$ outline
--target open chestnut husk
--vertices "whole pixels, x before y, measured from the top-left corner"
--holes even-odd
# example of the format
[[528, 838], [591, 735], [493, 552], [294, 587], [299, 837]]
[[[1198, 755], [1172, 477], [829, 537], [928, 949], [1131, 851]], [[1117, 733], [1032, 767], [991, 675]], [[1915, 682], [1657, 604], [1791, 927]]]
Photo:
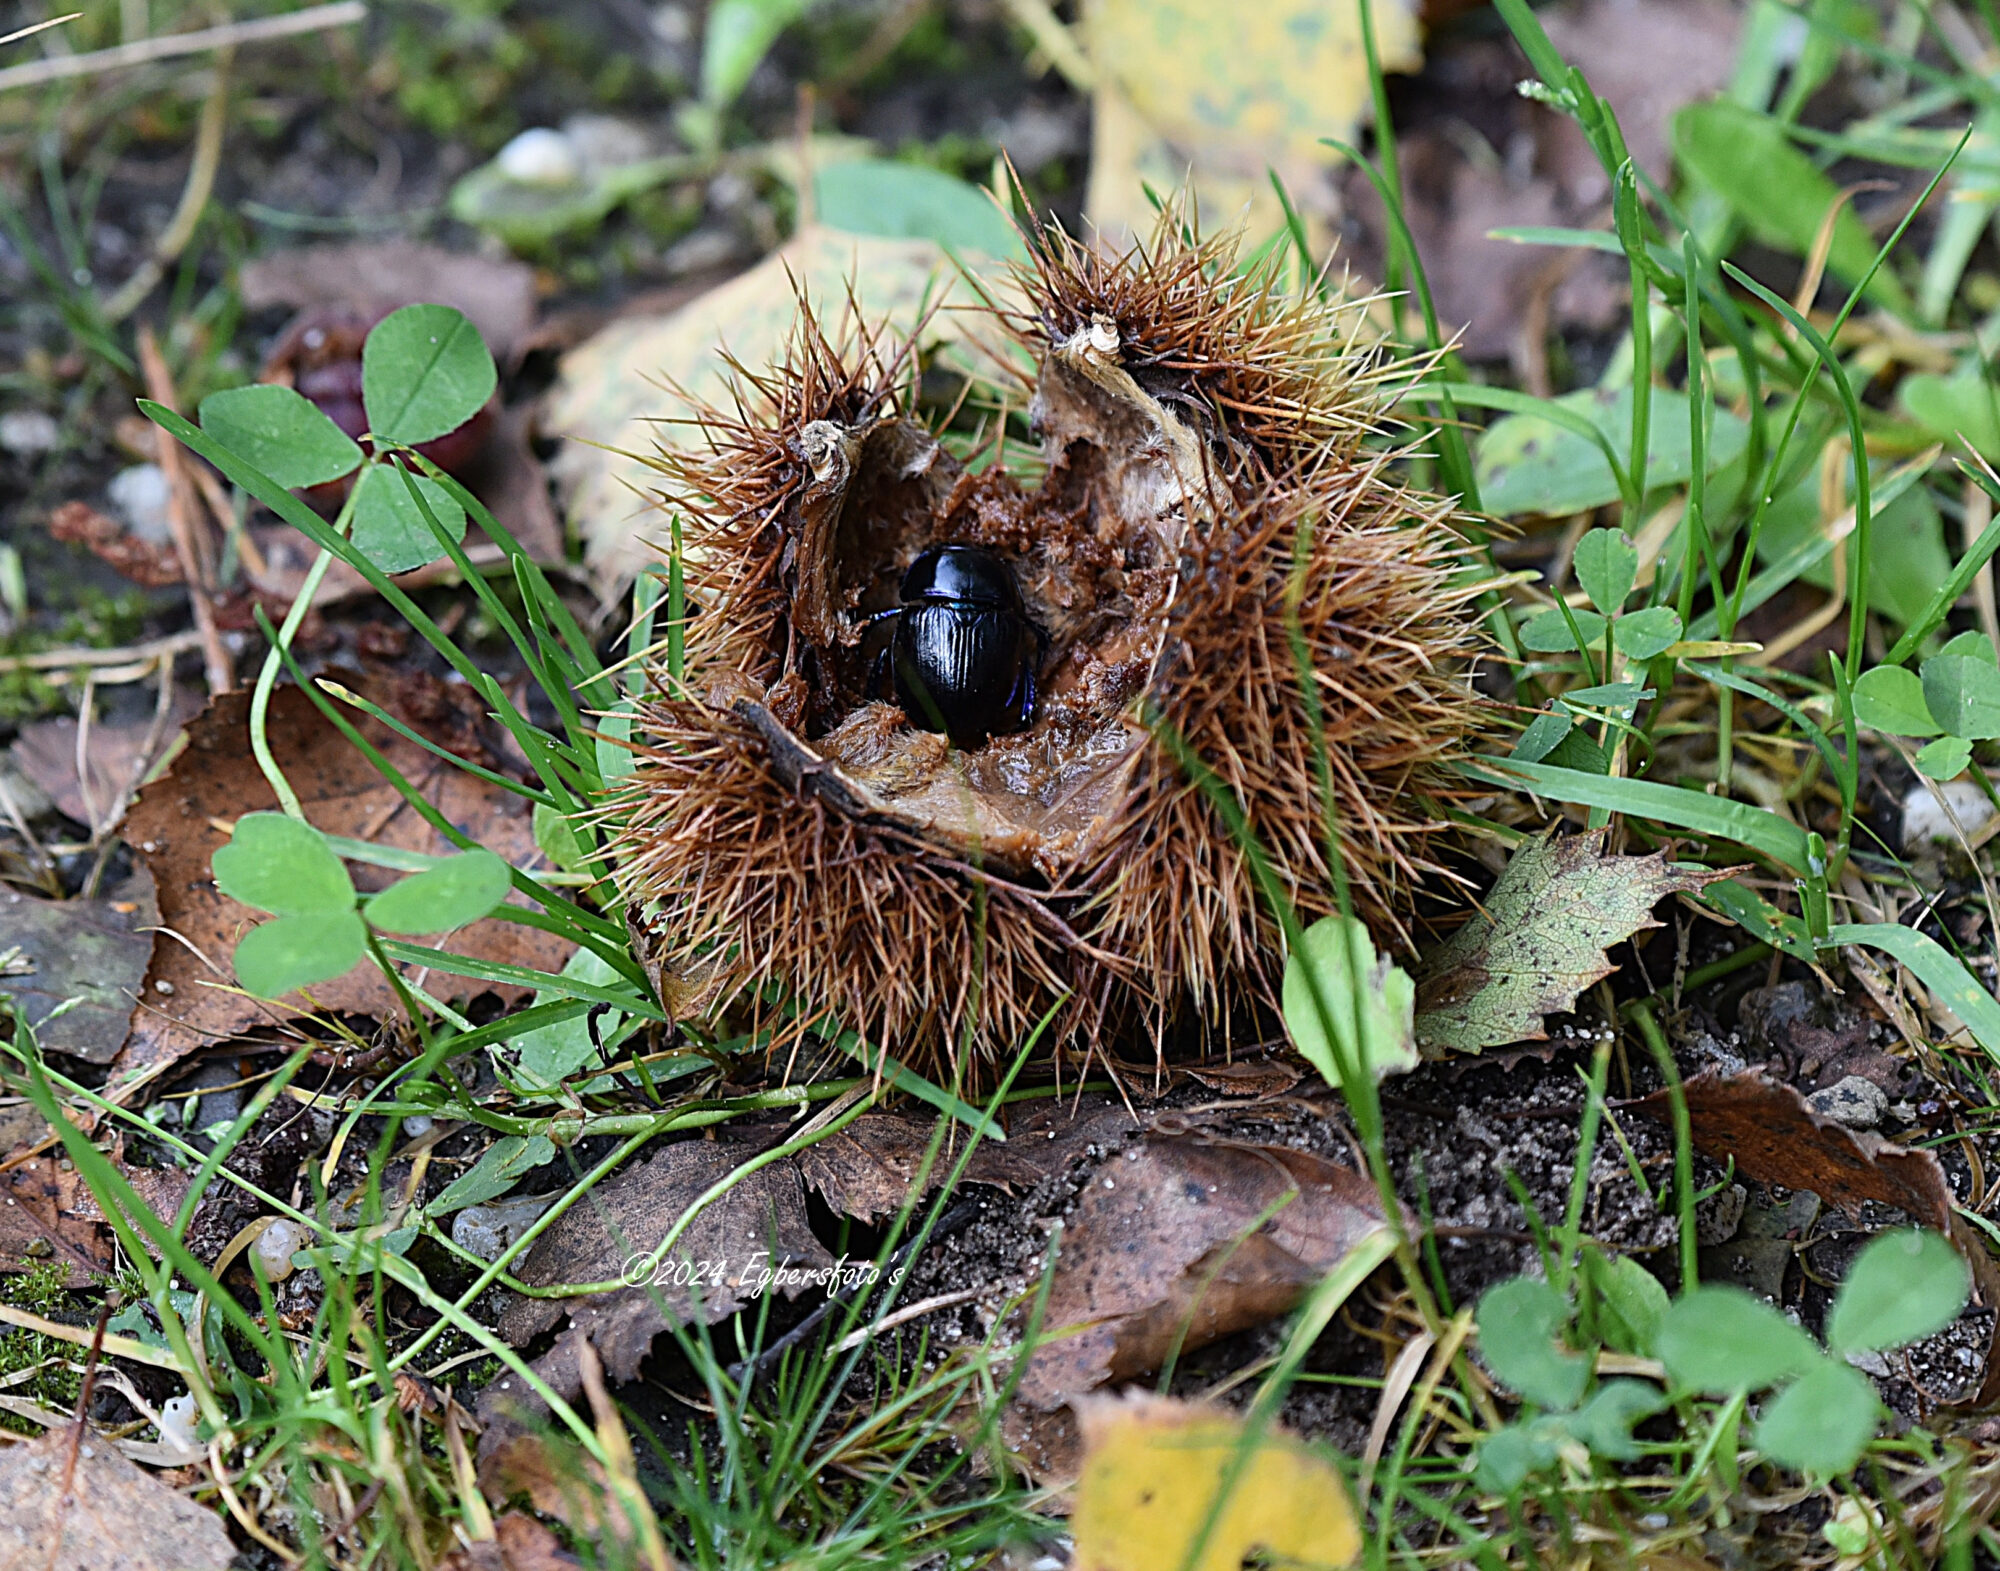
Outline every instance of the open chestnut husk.
[[[1291, 294], [1271, 266], [1238, 273], [1233, 240], [1184, 240], [1175, 214], [1150, 244], [1112, 255], [1050, 229], [1034, 234], [1005, 328], [1037, 365], [1027, 405], [1040, 450], [1003, 449], [972, 465], [913, 413], [914, 350], [874, 334], [833, 341], [807, 313], [784, 363], [740, 382], [736, 409], [705, 411], [700, 450], [662, 452], [661, 504], [683, 518], [689, 599], [685, 679], [642, 707], [636, 767], [615, 792], [618, 870], [660, 967], [769, 1022], [828, 1018], [896, 1054], [933, 1060], [1015, 1047], [1054, 1009], [1059, 1041], [1121, 1025], [1159, 1040], [1176, 1023], [1212, 1035], [1276, 998], [1283, 946], [1236, 836], [1183, 764], [1191, 756], [1241, 807], [1290, 898], [1307, 921], [1336, 907], [1319, 780], [1330, 772], [1352, 903], [1384, 942], [1407, 952], [1411, 893], [1441, 871], [1436, 847], [1483, 704], [1469, 681], [1481, 645], [1465, 544], [1448, 502], [1405, 485], [1377, 432], [1393, 366], [1363, 343], [1365, 307]], [[1004, 565], [1039, 641], [1026, 723], [962, 748], [883, 689], [879, 622], [895, 618], [913, 562], [943, 547], [969, 547]]]

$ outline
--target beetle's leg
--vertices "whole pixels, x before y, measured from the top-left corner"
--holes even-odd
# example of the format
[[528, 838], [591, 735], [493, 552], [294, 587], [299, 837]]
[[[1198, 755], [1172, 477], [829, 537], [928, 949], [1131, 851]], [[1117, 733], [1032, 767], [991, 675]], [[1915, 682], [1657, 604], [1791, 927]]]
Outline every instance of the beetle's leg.
[[1008, 730], [1017, 732], [1026, 728], [1033, 719], [1037, 697], [1037, 681], [1036, 670], [1033, 664], [1024, 663], [1018, 670], [1007, 701]]
[[[864, 699], [876, 699], [883, 695], [893, 641], [893, 633], [889, 642], [884, 644], [870, 663], [863, 694]], [[882, 623], [901, 616], [904, 607], [894, 606], [866, 616], [862, 622], [864, 636]]]

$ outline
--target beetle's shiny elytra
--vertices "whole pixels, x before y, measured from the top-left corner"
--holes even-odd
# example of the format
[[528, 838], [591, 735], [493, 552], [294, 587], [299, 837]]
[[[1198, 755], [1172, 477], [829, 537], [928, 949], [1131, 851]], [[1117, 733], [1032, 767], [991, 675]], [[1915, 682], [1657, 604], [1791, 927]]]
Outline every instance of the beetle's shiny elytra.
[[960, 748], [978, 747], [992, 735], [1018, 732], [1031, 722], [1036, 704], [1036, 663], [1045, 636], [1030, 620], [1009, 566], [999, 556], [975, 546], [947, 545], [926, 550], [910, 564], [900, 584], [900, 605], [876, 618], [896, 620], [889, 651], [897, 699], [910, 721], [921, 729], [944, 732]]

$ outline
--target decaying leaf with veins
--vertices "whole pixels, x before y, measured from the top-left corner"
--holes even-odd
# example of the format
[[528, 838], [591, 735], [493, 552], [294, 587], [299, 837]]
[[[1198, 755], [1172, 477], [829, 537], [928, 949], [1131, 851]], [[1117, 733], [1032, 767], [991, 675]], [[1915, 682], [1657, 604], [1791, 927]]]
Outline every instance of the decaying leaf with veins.
[[[1857, 1218], [1867, 1202], [1902, 1211], [1917, 1224], [1949, 1236], [1971, 1268], [1978, 1304], [1989, 1308], [2000, 1303], [2000, 1273], [1979, 1234], [1961, 1215], [1952, 1187], [1937, 1156], [1932, 1151], [1903, 1147], [1871, 1131], [1850, 1129], [1815, 1111], [1795, 1087], [1766, 1080], [1759, 1070], [1732, 1075], [1703, 1074], [1686, 1081], [1683, 1092], [1695, 1148], [1713, 1160], [1730, 1163], [1738, 1174], [1761, 1184], [1808, 1192]], [[2000, 1324], [1994, 1325], [1982, 1369], [1967, 1405], [1985, 1407], [2000, 1399]], [[1672, 1102], [1665, 1092], [1657, 1092], [1635, 1104], [1637, 1110], [1665, 1124], [1672, 1118]]]
[[1615, 969], [1604, 951], [1641, 931], [1661, 925], [1652, 919], [1653, 908], [1671, 893], [1694, 893], [1728, 873], [1668, 863], [1663, 852], [1646, 857], [1603, 856], [1603, 833], [1532, 841], [1518, 850], [1479, 912], [1425, 960], [1419, 970], [1415, 1025], [1418, 1044], [1428, 1052], [1471, 1051], [1546, 1038], [1544, 1016], [1569, 1011], [1580, 993]]
[[1154, 1136], [1105, 1162], [1090, 1178], [1064, 1228], [1043, 1323], [1051, 1338], [1037, 1347], [1019, 1384], [1008, 1436], [1031, 1466], [1046, 1477], [1068, 1477], [1075, 1462], [1069, 1404], [1102, 1385], [1155, 1371], [1177, 1352], [1186, 1353], [1295, 1309], [1325, 1275], [1387, 1228], [1376, 1187], [1366, 1174], [1290, 1148], [1180, 1136]]
[[[1347, 1566], [1359, 1555], [1361, 1543], [1352, 1504], [1340, 1473], [1295, 1437], [1273, 1426], [1260, 1436], [1237, 1472], [1227, 1499], [1215, 1510], [1216, 1499], [1246, 1442], [1243, 1420], [1232, 1413], [1140, 1393], [1121, 1398], [1094, 1398], [1078, 1404], [1086, 1452], [1071, 1520], [1075, 1544], [1074, 1571], [1151, 1571], [1172, 1566], [1197, 1571], [1232, 1571], [1247, 1563], [1268, 1561], [1301, 1570]], [[1198, 1555], [1189, 1557], [1204, 1526], [1209, 1528]]]

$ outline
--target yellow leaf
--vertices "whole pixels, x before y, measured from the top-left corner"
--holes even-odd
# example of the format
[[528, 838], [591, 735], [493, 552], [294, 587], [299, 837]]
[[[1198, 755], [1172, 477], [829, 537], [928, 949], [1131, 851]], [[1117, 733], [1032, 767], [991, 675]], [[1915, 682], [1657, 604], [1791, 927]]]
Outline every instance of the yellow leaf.
[[1076, 1401], [1085, 1452], [1071, 1519], [1075, 1548], [1073, 1571], [1156, 1571], [1189, 1565], [1189, 1571], [1235, 1571], [1257, 1550], [1298, 1571], [1349, 1566], [1359, 1554], [1361, 1540], [1346, 1487], [1338, 1471], [1289, 1433], [1269, 1428], [1243, 1466], [1197, 1559], [1186, 1558], [1238, 1453], [1244, 1432], [1240, 1418], [1221, 1410], [1143, 1394]]
[[[1108, 234], [1148, 235], [1153, 219], [1141, 182], [1164, 193], [1191, 181], [1208, 224], [1233, 223], [1246, 215], [1252, 236], [1261, 240], [1283, 221], [1266, 173], [1274, 169], [1309, 211], [1322, 208], [1313, 189], [1338, 156], [1320, 138], [1350, 139], [1371, 100], [1358, 0], [1266, 0], [1234, 5], [1211, 0], [1090, 0], [1085, 17], [1088, 52], [1098, 74], [1088, 208], [1093, 221]], [[1370, 0], [1378, 51], [1385, 71], [1414, 70], [1421, 62], [1415, 15], [1406, 0]]]

